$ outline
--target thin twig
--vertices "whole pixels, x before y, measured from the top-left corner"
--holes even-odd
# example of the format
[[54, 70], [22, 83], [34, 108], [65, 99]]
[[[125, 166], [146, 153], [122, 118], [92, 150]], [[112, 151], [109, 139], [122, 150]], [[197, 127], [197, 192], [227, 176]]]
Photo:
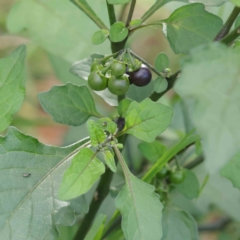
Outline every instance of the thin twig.
[[132, 0], [129, 12], [128, 17], [126, 22], [126, 26], [128, 27], [133, 15], [134, 9], [136, 4], [136, 0]]

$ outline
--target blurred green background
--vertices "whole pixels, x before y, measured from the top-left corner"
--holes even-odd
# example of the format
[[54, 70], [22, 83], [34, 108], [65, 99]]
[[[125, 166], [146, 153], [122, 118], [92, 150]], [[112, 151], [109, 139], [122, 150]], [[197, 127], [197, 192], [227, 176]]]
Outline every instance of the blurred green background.
[[[6, 56], [21, 44], [26, 44], [28, 52], [26, 63], [27, 71], [27, 90], [24, 103], [19, 113], [15, 115], [12, 124], [25, 133], [37, 137], [41, 143], [60, 146], [70, 144], [86, 136], [87, 132], [85, 125], [78, 127], [69, 127], [53, 122], [50, 116], [43, 111], [37, 99], [37, 93], [48, 90], [53, 86], [70, 82], [78, 85], [85, 84], [84, 80], [78, 78], [69, 73], [70, 65], [76, 61], [87, 57], [96, 51], [105, 54], [110, 54], [110, 46], [108, 42], [98, 46], [91, 45], [91, 36], [97, 28], [86, 16], [67, 0], [0, 0], [0, 57]], [[237, 194], [226, 186], [224, 196], [217, 185], [214, 190], [206, 189], [202, 198], [192, 201], [187, 200], [177, 192], [172, 193], [175, 203], [190, 212], [202, 224], [210, 224], [228, 215], [234, 220], [222, 231], [200, 232], [201, 240], [240, 240], [240, 226], [236, 220], [240, 220], [235, 209], [239, 207], [239, 203], [235, 201], [229, 201]], [[170, 60], [170, 67], [174, 73], [179, 67], [179, 62], [182, 56], [174, 54], [162, 33], [160, 27], [151, 27], [142, 29], [132, 35], [127, 44], [132, 50], [152, 64], [156, 56], [161, 52], [165, 52]], [[181, 100], [170, 91], [161, 101], [175, 108], [174, 118], [170, 128], [161, 137], [165, 145], [170, 146], [178, 140], [185, 133]], [[127, 142], [124, 153], [132, 171], [139, 174], [146, 160], [138, 150], [137, 146], [140, 141], [131, 136]], [[168, 17], [174, 9], [178, 8], [183, 3], [172, 2], [155, 13], [148, 21], [163, 19]], [[104, 0], [88, 0], [90, 4], [108, 26], [108, 21], [106, 5]], [[146, 10], [150, 7], [154, 0], [138, 0], [133, 18], [140, 18]], [[229, 3], [218, 7], [209, 7], [208, 10], [226, 19], [233, 6]], [[99, 97], [95, 95], [98, 110], [108, 116], [114, 115], [114, 108], [109, 106]], [[109, 196], [105, 201], [100, 211], [110, 217], [114, 210], [114, 198]], [[78, 226], [70, 227], [60, 227], [61, 235], [61, 240], [71, 240]], [[129, 94], [139, 101], [146, 96], [151, 88], [136, 93], [135, 89], [130, 89]], [[125, 21], [128, 7], [117, 6], [116, 10], [118, 17]], [[112, 186], [121, 186], [124, 180], [120, 171], [115, 177]], [[220, 194], [221, 202], [214, 200], [215, 204], [210, 204], [207, 198], [213, 198], [214, 191]], [[199, 178], [201, 183], [205, 176], [199, 166], [195, 171]], [[190, 149], [182, 158], [192, 160], [194, 149]], [[107, 239], [122, 239], [121, 233], [117, 233]], [[93, 190], [87, 196], [90, 201]], [[214, 185], [213, 181], [210, 187]]]

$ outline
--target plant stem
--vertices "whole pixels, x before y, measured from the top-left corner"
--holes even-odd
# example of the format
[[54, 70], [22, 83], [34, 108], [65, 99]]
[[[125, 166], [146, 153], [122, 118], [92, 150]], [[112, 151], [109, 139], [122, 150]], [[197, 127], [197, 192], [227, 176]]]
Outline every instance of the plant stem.
[[204, 160], [204, 159], [203, 155], [200, 155], [198, 156], [192, 161], [184, 166], [184, 168], [191, 169], [192, 169], [203, 162]]
[[74, 240], [77, 240], [84, 239], [95, 217], [95, 216], [99, 209], [102, 203], [108, 194], [111, 181], [113, 176], [113, 172], [108, 168], [107, 168], [105, 173], [102, 176], [96, 190], [94, 195], [95, 195], [92, 199], [89, 209], [89, 211], [87, 215], [85, 215], [80, 227], [77, 232], [74, 238]]
[[107, 26], [103, 23], [101, 19], [99, 18], [98, 17], [91, 7], [90, 7], [86, 1], [82, 2], [79, 0], [69, 0], [74, 4], [88, 16], [100, 29], [104, 29], [108, 30]]
[[152, 15], [162, 6], [167, 2], [163, 0], [164, 1], [157, 1], [152, 5], [148, 11], [144, 13], [144, 14], [141, 18], [143, 22], [145, 21]]
[[136, 4], [136, 0], [132, 0], [129, 12], [128, 17], [126, 22], [126, 26], [128, 27], [133, 15], [134, 9]]
[[219, 41], [226, 36], [229, 32], [236, 19], [240, 12], [240, 8], [238, 7], [234, 7], [234, 8], [224, 25], [215, 38], [214, 41]]
[[161, 76], [165, 77], [165, 75], [157, 70], [150, 64], [143, 59], [139, 56], [130, 50], [128, 51], [136, 58], [142, 62], [146, 65], [154, 72], [159, 76]]
[[116, 21], [116, 17], [114, 7], [114, 5], [108, 3], [108, 1], [106, 0], [107, 7], [109, 19], [110, 25], [113, 25]]
[[240, 36], [240, 27], [238, 27], [220, 41], [222, 43], [227, 45], [231, 44], [234, 40]]

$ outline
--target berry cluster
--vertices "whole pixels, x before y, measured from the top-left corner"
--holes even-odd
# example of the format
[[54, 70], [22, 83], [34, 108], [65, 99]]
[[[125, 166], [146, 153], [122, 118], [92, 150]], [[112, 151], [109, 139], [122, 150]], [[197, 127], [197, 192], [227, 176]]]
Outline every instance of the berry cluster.
[[145, 86], [151, 81], [152, 75], [150, 70], [147, 66], [142, 64], [136, 59], [130, 61], [127, 57], [121, 55], [119, 59], [108, 58], [106, 62], [104, 59], [95, 59], [91, 66], [91, 72], [88, 78], [88, 83], [91, 89], [96, 91], [100, 91], [108, 88], [109, 91], [115, 95], [122, 95], [126, 93], [131, 83], [132, 84], [141, 87]]

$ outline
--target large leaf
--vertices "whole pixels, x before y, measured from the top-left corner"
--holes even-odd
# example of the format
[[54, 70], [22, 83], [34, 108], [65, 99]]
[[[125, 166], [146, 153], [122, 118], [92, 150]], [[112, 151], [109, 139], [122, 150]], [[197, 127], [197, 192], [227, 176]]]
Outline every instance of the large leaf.
[[216, 43], [195, 51], [189, 56], [183, 64], [183, 71], [175, 86], [176, 92], [184, 99], [189, 110], [191, 119], [202, 138], [203, 147], [206, 157], [206, 166], [210, 172], [216, 172], [240, 150], [240, 135], [238, 131], [240, 119], [239, 100], [240, 102], [240, 76], [239, 71], [240, 53], [240, 49], [232, 49]]
[[169, 204], [168, 204], [164, 207], [163, 214], [163, 236], [162, 240], [198, 240], [198, 234], [197, 225], [193, 217], [186, 212], [176, 207]]
[[221, 174], [222, 176], [227, 178], [228, 179], [232, 182], [233, 186], [240, 189], [240, 152], [239, 152], [231, 159], [232, 160], [225, 165], [221, 170]]
[[162, 21], [163, 23], [163, 32], [169, 41], [172, 48], [175, 53], [185, 53], [193, 48], [203, 44], [211, 42], [219, 31], [223, 25], [222, 20], [217, 16], [206, 11], [204, 5], [199, 3], [195, 3], [181, 7], [174, 11], [168, 19]]
[[125, 127], [122, 133], [127, 133], [133, 135], [138, 138], [147, 142], [151, 142], [162, 132], [166, 129], [169, 124], [170, 124], [173, 112], [172, 109], [159, 103], [156, 103], [147, 98], [140, 103], [133, 101], [128, 108], [126, 116]]
[[96, 158], [96, 154], [92, 150], [88, 148], [82, 148], [79, 153], [74, 156], [72, 162], [70, 166], [65, 173], [59, 190], [59, 198], [63, 200], [67, 200], [75, 198], [87, 192], [105, 171], [105, 168], [102, 162]]
[[[38, 240], [49, 239], [54, 239], [58, 235], [56, 229], [55, 225], [61, 223], [65, 224], [70, 222], [73, 223], [75, 215], [72, 213], [76, 211], [79, 213], [80, 206], [74, 201], [72, 207], [70, 202], [60, 201], [57, 196], [57, 192], [64, 172], [70, 163], [71, 157], [65, 157], [87, 141], [87, 139], [80, 142], [70, 147], [64, 148], [46, 146], [38, 142], [38, 140], [23, 134], [14, 128], [9, 128], [6, 136], [0, 138], [0, 167], [1, 171], [0, 180], [0, 233], [2, 239], [16, 239], [21, 240], [34, 239]], [[62, 214], [58, 213], [63, 208], [68, 208], [66, 212], [73, 211], [66, 216]]]
[[[72, 73], [82, 79], [87, 80], [90, 73], [90, 69], [92, 64], [95, 58], [96, 59], [103, 58], [103, 55], [97, 54], [92, 54], [91, 56], [82, 60], [75, 62], [72, 66], [70, 70], [71, 72]], [[108, 104], [112, 106], [116, 106], [118, 105], [117, 96], [109, 92], [108, 89], [106, 89], [102, 91], [95, 91], [95, 93], [104, 99]]]
[[82, 86], [78, 86], [71, 84], [67, 84], [63, 86], [54, 86], [50, 91], [41, 93], [38, 96], [41, 104], [45, 111], [49, 113], [53, 118], [56, 122], [68, 125], [78, 126], [84, 123], [89, 117], [93, 116], [98, 117], [102, 117], [96, 110], [94, 101], [87, 87], [83, 85]]
[[0, 103], [0, 132], [4, 130], [8, 127], [12, 120], [13, 116], [20, 108], [23, 102], [25, 94], [25, 83], [26, 77], [24, 64], [26, 55], [26, 46], [21, 46], [10, 55], [0, 60], [0, 94], [1, 98]]
[[[98, 29], [92, 21], [81, 11], [68, 0], [20, 0], [12, 7], [7, 21], [7, 25], [10, 32], [17, 33], [26, 29], [31, 39], [34, 41], [46, 50], [72, 63], [73, 62], [83, 57], [88, 55], [94, 51], [100, 51], [106, 54], [109, 50], [109, 45], [107, 44], [102, 45], [100, 49], [91, 44], [91, 37], [94, 31]], [[97, 10], [98, 15], [100, 15], [103, 20], [108, 20], [107, 11], [105, 2], [99, 1], [94, 1], [93, 8]]]
[[162, 235], [161, 218], [162, 220], [162, 210], [163, 206], [159, 200], [159, 196], [155, 193], [155, 189], [153, 186], [146, 183], [137, 178], [131, 174], [123, 158], [119, 158], [119, 154], [117, 154], [120, 163], [123, 169], [126, 181], [126, 184], [117, 196], [115, 204], [117, 209], [119, 209], [123, 217], [122, 222], [122, 227], [126, 240], [138, 240], [140, 239], [157, 240], [161, 239]]

